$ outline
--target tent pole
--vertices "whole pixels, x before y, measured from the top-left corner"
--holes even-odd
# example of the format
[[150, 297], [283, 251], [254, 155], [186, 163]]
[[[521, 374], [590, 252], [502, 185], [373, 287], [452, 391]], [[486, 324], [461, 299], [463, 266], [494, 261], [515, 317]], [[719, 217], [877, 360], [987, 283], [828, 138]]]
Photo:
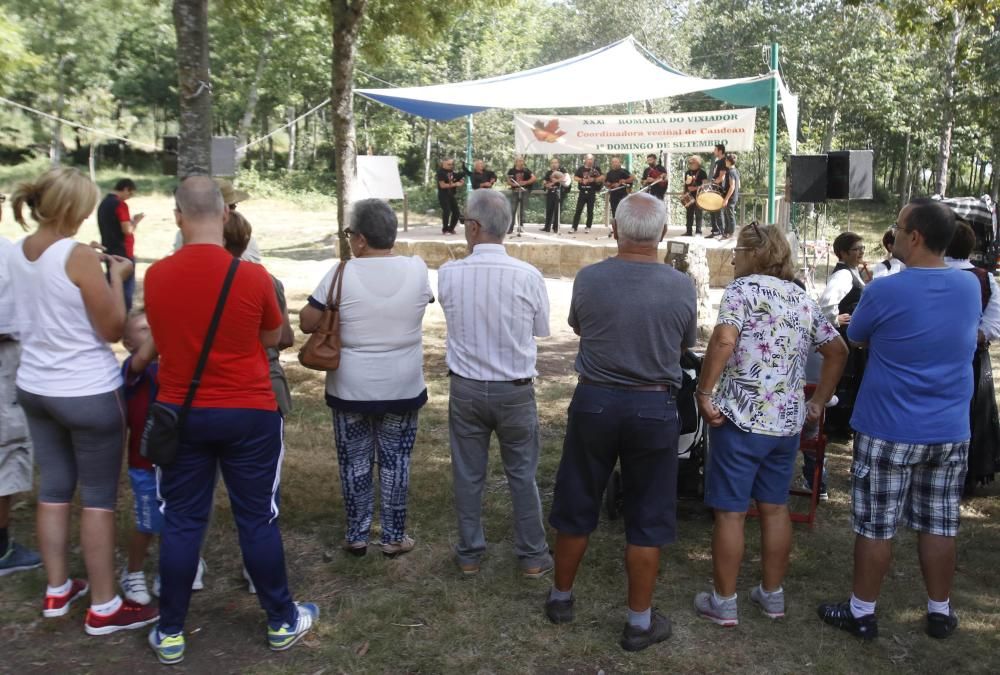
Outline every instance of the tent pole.
[[778, 82], [779, 46], [776, 42], [771, 44], [770, 57], [771, 80], [770, 85], [771, 89], [770, 94], [769, 157], [767, 223], [774, 223], [776, 211], [776, 171], [777, 149], [778, 99]]
[[[473, 164], [473, 118], [472, 114], [468, 114], [466, 122], [467, 141], [466, 145], [465, 162], [467, 169]], [[467, 174], [465, 178], [467, 192], [471, 190], [471, 175]]]
[[[632, 153], [630, 152], [626, 155], [625, 162], [625, 167], [627, 171], [631, 174], [632, 170]], [[627, 115], [631, 116], [633, 110], [632, 107], [632, 102], [627, 102]]]

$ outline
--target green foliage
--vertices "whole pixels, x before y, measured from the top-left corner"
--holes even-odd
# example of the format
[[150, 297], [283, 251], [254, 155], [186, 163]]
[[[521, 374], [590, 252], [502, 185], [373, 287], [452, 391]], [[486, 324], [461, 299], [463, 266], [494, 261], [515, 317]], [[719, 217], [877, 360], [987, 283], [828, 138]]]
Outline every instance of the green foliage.
[[[558, 61], [632, 34], [659, 57], [684, 72], [709, 77], [741, 77], [767, 72], [762, 48], [774, 40], [782, 45], [782, 74], [801, 99], [800, 152], [869, 147], [875, 149], [881, 189], [894, 193], [905, 162], [917, 193], [930, 188], [924, 169], [933, 169], [945, 105], [955, 112], [952, 160], [955, 193], [994, 189], [991, 165], [1000, 147], [1000, 120], [993, 111], [1000, 96], [1000, 0], [635, 0], [626, 4], [599, 0], [514, 0], [444, 3], [428, 0], [369, 0], [355, 75], [357, 87], [414, 86], [494, 76]], [[174, 38], [168, 0], [0, 0], [0, 94], [48, 111], [56, 110], [62, 89], [64, 116], [149, 142], [176, 131], [176, 83]], [[332, 25], [328, 0], [219, 0], [211, 5], [210, 26], [216, 133], [236, 134], [249, 114], [248, 139], [260, 138], [330, 96]], [[429, 133], [431, 166], [442, 156], [465, 157], [466, 120], [432, 124], [357, 96], [355, 104], [358, 151], [400, 156], [406, 179], [422, 184]], [[511, 113], [490, 110], [474, 117], [475, 156], [504, 169], [513, 158]], [[327, 110], [297, 123], [296, 167], [324, 173], [332, 170], [332, 137]], [[43, 150], [49, 143], [51, 124], [6, 108], [0, 110], [0, 124], [6, 144]], [[283, 130], [250, 151], [246, 166], [268, 177], [286, 166], [292, 138]], [[943, 100], [944, 45], [954, 29], [955, 11], [962, 23], [954, 101]], [[634, 111], [709, 110], [726, 106], [706, 94], [634, 104]], [[763, 164], [753, 152], [740, 162], [747, 185], [763, 188]], [[94, 138], [63, 129], [67, 144], [85, 147]], [[759, 111], [758, 132], [767, 133], [767, 110]], [[597, 107], [590, 112], [625, 112], [625, 105]], [[260, 97], [255, 107], [248, 104], [253, 89]], [[580, 82], [579, 87], [601, 87], [601, 82]]]

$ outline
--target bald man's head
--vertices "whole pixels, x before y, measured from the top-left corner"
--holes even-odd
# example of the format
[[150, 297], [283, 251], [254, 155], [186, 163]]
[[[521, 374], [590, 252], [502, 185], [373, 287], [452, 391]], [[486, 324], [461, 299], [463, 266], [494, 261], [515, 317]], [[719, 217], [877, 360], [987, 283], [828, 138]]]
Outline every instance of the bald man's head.
[[195, 223], [208, 221], [213, 222], [217, 221], [221, 228], [225, 213], [225, 204], [217, 183], [208, 176], [194, 176], [186, 178], [182, 181], [175, 194], [176, 207], [184, 221]]

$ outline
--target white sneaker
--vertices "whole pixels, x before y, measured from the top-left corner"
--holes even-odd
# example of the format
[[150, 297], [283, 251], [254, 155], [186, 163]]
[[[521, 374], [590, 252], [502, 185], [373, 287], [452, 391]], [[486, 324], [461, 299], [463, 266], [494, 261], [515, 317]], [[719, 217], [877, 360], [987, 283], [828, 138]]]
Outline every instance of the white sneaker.
[[[204, 589], [203, 575], [207, 570], [207, 564], [203, 559], [199, 559], [199, 564], [197, 569], [195, 578], [192, 584], [192, 590], [197, 591]], [[158, 598], [160, 597], [161, 581], [159, 574], [157, 574], [154, 579], [152, 590], [152, 595]]]
[[244, 565], [242, 569], [242, 574], [248, 585], [248, 593], [252, 594], [256, 594], [257, 592], [254, 584], [245, 565]]
[[137, 604], [144, 605], [150, 604], [151, 598], [147, 588], [146, 579], [143, 571], [129, 573], [126, 567], [122, 572], [120, 579], [120, 584], [125, 598]]
[[205, 572], [207, 571], [207, 565], [203, 558], [199, 558], [199, 562], [195, 577], [192, 586], [192, 590], [199, 591], [204, 589], [203, 577]]

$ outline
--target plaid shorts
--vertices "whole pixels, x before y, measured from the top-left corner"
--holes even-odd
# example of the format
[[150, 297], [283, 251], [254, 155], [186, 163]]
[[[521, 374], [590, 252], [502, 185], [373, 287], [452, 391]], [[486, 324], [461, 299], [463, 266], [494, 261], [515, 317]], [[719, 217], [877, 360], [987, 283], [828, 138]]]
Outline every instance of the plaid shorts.
[[960, 502], [967, 466], [969, 442], [929, 444], [916, 444], [893, 442], [858, 433], [854, 442], [854, 460], [852, 468], [853, 528], [856, 533], [870, 539], [885, 540], [893, 538], [901, 521], [915, 531], [952, 538], [959, 532]]

